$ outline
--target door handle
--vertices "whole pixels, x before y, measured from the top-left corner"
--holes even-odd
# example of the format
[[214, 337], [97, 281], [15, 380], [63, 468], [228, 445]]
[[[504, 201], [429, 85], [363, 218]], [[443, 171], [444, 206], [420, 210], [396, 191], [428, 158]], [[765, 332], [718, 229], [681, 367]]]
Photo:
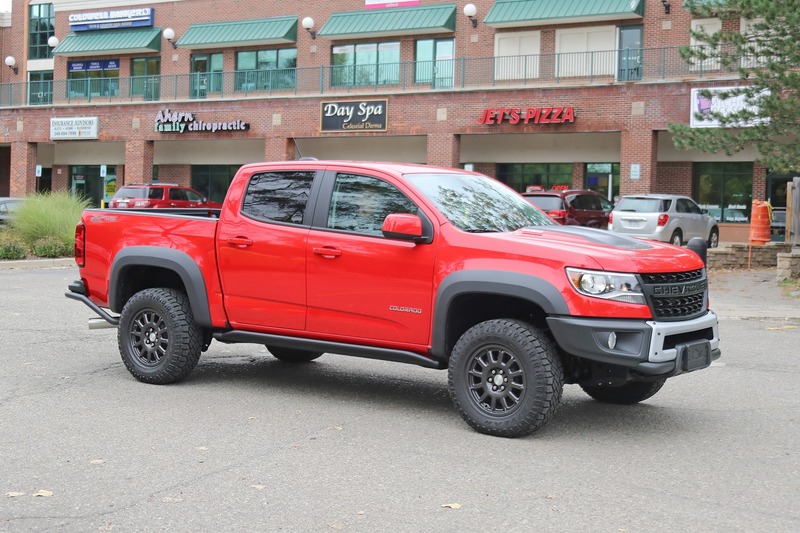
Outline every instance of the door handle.
[[321, 256], [327, 258], [333, 258], [341, 256], [342, 252], [338, 249], [327, 247], [313, 247], [313, 253]]
[[229, 245], [238, 247], [242, 248], [250, 246], [254, 243], [251, 239], [244, 237], [233, 237], [226, 240]]

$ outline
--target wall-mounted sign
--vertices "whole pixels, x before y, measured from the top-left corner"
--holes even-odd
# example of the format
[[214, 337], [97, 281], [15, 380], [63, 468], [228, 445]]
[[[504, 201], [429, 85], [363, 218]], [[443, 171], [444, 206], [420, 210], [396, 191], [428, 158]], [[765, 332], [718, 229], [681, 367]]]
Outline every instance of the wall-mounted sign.
[[504, 123], [513, 124], [545, 124], [574, 123], [575, 119], [575, 112], [572, 106], [564, 107], [530, 107], [526, 109], [520, 108], [490, 108], [483, 111], [482, 115], [478, 120], [478, 124], [500, 124]]
[[[696, 88], [691, 90], [691, 104], [690, 127], [695, 128], [721, 128], [719, 121], [709, 115], [713, 111], [728, 116], [746, 109], [758, 114], [760, 109], [746, 98], [745, 94], [723, 99], [716, 95], [722, 92], [736, 88], [733, 87], [707, 89], [712, 93], [708, 97], [701, 94], [705, 89]], [[769, 117], [765, 117], [749, 123], [731, 124], [726, 127], [750, 127], [762, 122], [768, 121]], [[764, 94], [770, 95], [767, 89]]]
[[375, 131], [387, 131], [387, 100], [360, 100], [358, 101], [321, 102], [321, 131], [345, 131], [352, 132]]
[[98, 139], [99, 121], [98, 117], [74, 117], [70, 118], [50, 118], [50, 140], [77, 140]]
[[182, 133], [186, 132], [195, 133], [206, 132], [206, 133], [229, 132], [237, 132], [249, 130], [249, 123], [239, 120], [235, 120], [220, 122], [209, 122], [197, 119], [194, 113], [182, 112], [173, 112], [166, 108], [165, 110], [159, 111], [155, 118], [154, 125], [154, 130], [158, 132], [169, 133]]
[[112, 10], [70, 14], [68, 18], [70, 31], [80, 31], [153, 26], [154, 22], [154, 8], [147, 8]]
[[119, 70], [119, 66], [120, 62], [119, 59], [112, 59], [108, 60], [78, 61], [68, 62], [68, 72], [94, 71], [105, 70]]
[[400, 7], [415, 6], [420, 4], [420, 0], [397, 0], [393, 1], [387, 0], [365, 0], [365, 8], [368, 9], [387, 8]]

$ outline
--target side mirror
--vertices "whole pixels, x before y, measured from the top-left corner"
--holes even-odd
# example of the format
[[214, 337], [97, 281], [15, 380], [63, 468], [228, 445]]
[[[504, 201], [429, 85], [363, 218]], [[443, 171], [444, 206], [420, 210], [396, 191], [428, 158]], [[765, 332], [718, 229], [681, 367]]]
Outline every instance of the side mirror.
[[385, 219], [382, 226], [382, 233], [386, 238], [400, 240], [422, 243], [430, 242], [430, 237], [424, 236], [422, 221], [419, 216], [412, 214], [390, 214]]

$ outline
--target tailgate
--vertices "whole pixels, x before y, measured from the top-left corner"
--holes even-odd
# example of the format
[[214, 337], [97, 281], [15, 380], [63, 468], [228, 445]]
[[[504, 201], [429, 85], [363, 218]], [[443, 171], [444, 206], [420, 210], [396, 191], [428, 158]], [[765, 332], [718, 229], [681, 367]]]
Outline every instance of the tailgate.
[[651, 234], [655, 233], [658, 227], [658, 213], [643, 213], [616, 211], [613, 214], [613, 224], [616, 231], [632, 234]]

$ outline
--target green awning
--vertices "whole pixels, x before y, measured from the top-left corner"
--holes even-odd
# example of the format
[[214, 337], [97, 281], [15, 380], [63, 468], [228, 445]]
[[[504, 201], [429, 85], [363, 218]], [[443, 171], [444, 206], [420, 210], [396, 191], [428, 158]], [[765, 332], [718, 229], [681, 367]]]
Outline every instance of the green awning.
[[326, 37], [334, 40], [386, 36], [414, 35], [455, 32], [456, 20], [456, 4], [442, 4], [414, 7], [406, 7], [334, 13], [317, 34], [322, 37]]
[[289, 16], [261, 19], [198, 24], [193, 24], [177, 41], [177, 46], [191, 49], [200, 49], [243, 46], [265, 45], [295, 43], [297, 39], [298, 16]]
[[644, 0], [496, 0], [486, 16], [484, 24], [498, 28], [524, 27], [541, 25], [631, 19], [641, 19], [644, 14]]
[[53, 54], [69, 57], [94, 56], [117, 54], [127, 54], [159, 52], [161, 48], [161, 28], [154, 27], [141, 29], [100, 30], [76, 32], [68, 34], [58, 46], [53, 50]]

